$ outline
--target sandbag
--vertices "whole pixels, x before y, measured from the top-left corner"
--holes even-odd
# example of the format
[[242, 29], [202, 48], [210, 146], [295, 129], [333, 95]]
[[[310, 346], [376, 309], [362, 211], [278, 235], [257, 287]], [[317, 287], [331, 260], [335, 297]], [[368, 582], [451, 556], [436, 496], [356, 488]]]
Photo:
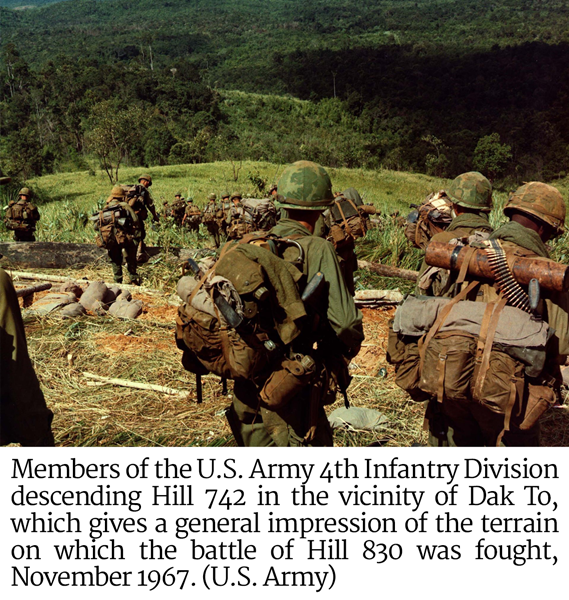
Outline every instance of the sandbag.
[[123, 319], [135, 319], [142, 313], [143, 303], [141, 300], [132, 301], [122, 300], [118, 300], [110, 306], [108, 313], [112, 315], [112, 316]]
[[59, 313], [62, 318], [77, 318], [82, 316], [86, 314], [86, 311], [83, 305], [78, 302], [74, 302], [76, 303], [69, 304], [63, 307]]
[[116, 297], [114, 293], [109, 289], [103, 281], [95, 281], [90, 284], [79, 300], [84, 307], [89, 311], [94, 312], [98, 309], [107, 307], [110, 303], [114, 301]]

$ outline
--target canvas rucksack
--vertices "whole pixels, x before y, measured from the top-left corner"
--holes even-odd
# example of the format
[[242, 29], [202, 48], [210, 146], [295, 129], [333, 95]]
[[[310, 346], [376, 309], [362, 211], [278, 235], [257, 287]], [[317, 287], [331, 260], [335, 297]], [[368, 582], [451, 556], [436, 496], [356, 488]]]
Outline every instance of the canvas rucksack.
[[[304, 277], [301, 270], [281, 257], [285, 248], [297, 245], [299, 260], [304, 254], [295, 239], [284, 239], [273, 236], [249, 235], [237, 242], [229, 242], [223, 247], [218, 260], [198, 263], [189, 260], [193, 275], [184, 275], [178, 285], [178, 293], [184, 302], [180, 307], [176, 321], [176, 338], [178, 346], [183, 352], [182, 362], [185, 368], [199, 376], [210, 372], [227, 379], [246, 379], [258, 385], [261, 399], [266, 407], [274, 409], [282, 406], [320, 373], [312, 353], [312, 343], [299, 345], [306, 334], [305, 324], [310, 311], [307, 306], [314, 294], [319, 292], [323, 277], [304, 286]], [[299, 291], [304, 288], [304, 297]]]
[[127, 204], [122, 202], [111, 202], [105, 208], [95, 214], [89, 219], [94, 222], [94, 228], [97, 233], [95, 241], [98, 247], [109, 250], [118, 245], [134, 240], [134, 236], [135, 224]]
[[436, 234], [446, 230], [452, 221], [452, 202], [443, 190], [433, 193], [428, 196], [424, 202], [408, 215], [405, 235], [410, 242], [417, 248], [425, 249], [432, 237]]
[[246, 198], [240, 201], [245, 211], [245, 219], [250, 231], [268, 231], [277, 224], [278, 218], [278, 213], [274, 203], [271, 198], [258, 199]]
[[506, 305], [506, 297], [501, 297], [495, 302], [470, 302], [464, 298], [477, 287], [478, 282], [472, 282], [453, 299], [429, 297], [410, 297], [400, 306], [390, 327], [387, 356], [389, 362], [395, 365], [397, 385], [409, 393], [412, 399], [420, 402], [435, 396], [438, 402], [475, 400], [493, 412], [504, 415], [504, 432], [509, 429], [511, 417], [516, 406], [524, 418], [519, 426], [522, 430], [532, 427], [543, 411], [554, 402], [554, 392], [551, 386], [543, 385], [543, 372], [550, 334], [548, 325], [522, 310]]
[[31, 231], [35, 230], [35, 224], [40, 218], [39, 213], [36, 207], [27, 201], [25, 202], [11, 202], [5, 213], [5, 222], [7, 229], [15, 231]]
[[143, 185], [139, 184], [124, 184], [119, 186], [125, 191], [125, 200], [128, 204], [138, 215], [139, 219], [144, 220], [148, 217], [148, 211], [143, 199], [144, 195], [147, 191]]

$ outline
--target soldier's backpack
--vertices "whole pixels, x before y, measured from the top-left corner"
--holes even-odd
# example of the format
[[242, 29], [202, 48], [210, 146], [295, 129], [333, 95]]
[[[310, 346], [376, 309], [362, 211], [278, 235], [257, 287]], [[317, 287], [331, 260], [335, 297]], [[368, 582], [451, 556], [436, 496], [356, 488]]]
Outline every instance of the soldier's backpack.
[[251, 198], [246, 198], [240, 201], [245, 211], [245, 222], [247, 223], [248, 231], [268, 231], [277, 224], [278, 218], [278, 213], [272, 198], [255, 199]]
[[147, 209], [143, 199], [145, 193], [148, 193], [146, 188], [140, 184], [123, 184], [119, 186], [125, 191], [125, 200], [128, 204], [138, 215], [139, 219], [144, 220], [148, 217], [148, 209]]
[[475, 400], [492, 411], [504, 415], [504, 431], [508, 431], [512, 414], [517, 403], [518, 413], [525, 415], [519, 427], [526, 430], [532, 427], [541, 413], [554, 402], [553, 387], [543, 384], [543, 372], [550, 336], [548, 325], [522, 310], [506, 304], [505, 296], [491, 303], [466, 301], [466, 297], [479, 284], [472, 282], [453, 299], [426, 297], [410, 297], [399, 307], [389, 332], [387, 358], [396, 368], [396, 384], [409, 393], [413, 400], [423, 401], [435, 396], [438, 402]]
[[428, 196], [423, 203], [408, 215], [407, 220], [407, 225], [404, 233], [408, 240], [417, 248], [425, 249], [432, 237], [436, 234], [446, 230], [452, 221], [452, 201], [447, 197], [445, 190], [432, 193]]
[[280, 257], [288, 249], [295, 245], [298, 267], [304, 252], [295, 240], [278, 238], [274, 236], [249, 235], [237, 242], [229, 242], [223, 247], [218, 260], [199, 264], [189, 260], [193, 275], [184, 275], [178, 285], [178, 293], [184, 302], [180, 307], [176, 321], [176, 338], [178, 346], [183, 352], [182, 363], [186, 369], [199, 376], [210, 372], [227, 379], [245, 379], [259, 384], [261, 399], [267, 407], [275, 408], [285, 403], [313, 380], [318, 371], [311, 344], [293, 348], [306, 332], [307, 304], [322, 287], [323, 276], [305, 286], [303, 273], [293, 264]]
[[112, 202], [100, 211], [93, 214], [90, 219], [94, 224], [96, 235], [95, 241], [98, 247], [109, 250], [116, 246], [134, 240], [134, 235], [135, 225], [130, 212], [126, 203], [118, 202]]
[[176, 200], [172, 203], [170, 208], [171, 212], [171, 216], [173, 217], [175, 221], [181, 222], [184, 216], [186, 209], [186, 202], [182, 199], [180, 200]]
[[369, 219], [368, 215], [375, 213], [375, 208], [370, 205], [364, 205], [358, 193], [354, 191], [355, 199], [342, 195], [337, 197], [328, 212], [329, 230], [329, 239], [336, 245], [346, 238], [351, 238], [354, 240], [364, 236], [369, 227]]
[[11, 201], [5, 213], [5, 222], [7, 229], [15, 231], [34, 231], [36, 223], [40, 218], [39, 212], [35, 206], [28, 202], [21, 203]]

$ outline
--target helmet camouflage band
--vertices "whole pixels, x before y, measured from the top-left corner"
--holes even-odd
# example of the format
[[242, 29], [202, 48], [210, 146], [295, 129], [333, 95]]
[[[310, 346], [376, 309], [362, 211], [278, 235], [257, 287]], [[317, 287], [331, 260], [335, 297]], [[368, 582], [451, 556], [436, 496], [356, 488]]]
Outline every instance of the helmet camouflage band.
[[516, 211], [534, 216], [544, 222], [555, 230], [558, 236], [563, 233], [566, 214], [566, 205], [560, 192], [554, 187], [544, 183], [538, 182], [530, 182], [523, 185], [511, 194], [504, 209], [504, 213], [509, 216]]
[[18, 192], [18, 196], [20, 196], [24, 195], [28, 197], [31, 197], [31, 192], [29, 188], [25, 187], [19, 190], [21, 191]]
[[309, 210], [323, 210], [332, 204], [334, 200], [330, 178], [323, 167], [313, 162], [307, 161], [297, 161], [285, 169], [278, 183], [279, 197], [279, 205], [286, 209]]
[[139, 176], [138, 181], [139, 182], [144, 179], [145, 180], [149, 181], [149, 184], [152, 185], [152, 179], [151, 175], [147, 174], [143, 174]]
[[215, 201], [216, 199], [216, 194], [214, 193], [210, 193], [208, 197], [208, 200], [211, 201]]
[[492, 205], [492, 186], [488, 179], [478, 172], [467, 172], [456, 177], [452, 182], [447, 190], [447, 194], [453, 203], [466, 208], [477, 209], [483, 212], [490, 212]]

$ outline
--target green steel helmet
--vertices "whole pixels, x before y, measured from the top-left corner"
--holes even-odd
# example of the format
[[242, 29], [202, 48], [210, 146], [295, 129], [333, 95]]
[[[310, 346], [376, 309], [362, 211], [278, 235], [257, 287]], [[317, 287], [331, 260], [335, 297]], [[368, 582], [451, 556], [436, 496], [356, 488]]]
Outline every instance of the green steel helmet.
[[11, 182], [11, 178], [9, 177], [0, 177], [0, 185], [5, 185]]
[[31, 197], [31, 191], [29, 188], [25, 187], [19, 190], [21, 191], [18, 192], [18, 196], [24, 195], [28, 197]]
[[[235, 193], [231, 194], [230, 200], [237, 199], [241, 200], [242, 198], [242, 197], [241, 193], [237, 192], [233, 192]], [[225, 198], [224, 196], [223, 198]]]
[[287, 167], [284, 171], [278, 183], [279, 197], [279, 205], [286, 209], [309, 210], [317, 210], [322, 211], [334, 202], [330, 177], [322, 166], [310, 161], [298, 161]]
[[145, 180], [149, 181], [150, 187], [152, 184], [152, 179], [151, 175], [147, 174], [143, 174], [139, 176], [138, 181], [139, 182], [144, 179]]
[[180, 197], [182, 197], [182, 193], [181, 192], [177, 192], [175, 195], [175, 198]]
[[482, 212], [490, 212], [492, 207], [492, 186], [488, 179], [478, 172], [468, 172], [460, 175], [454, 179], [447, 190], [447, 194], [453, 203], [466, 208], [476, 209]]
[[224, 192], [221, 194], [221, 198], [222, 200], [230, 197], [230, 193], [228, 192]]
[[187, 200], [188, 203], [193, 203], [193, 197], [188, 197]]
[[557, 235], [563, 234], [566, 214], [566, 205], [560, 192], [554, 187], [544, 183], [538, 182], [530, 182], [523, 185], [511, 194], [504, 209], [504, 213], [509, 216], [515, 211], [528, 214], [536, 217], [550, 226], [556, 231]]
[[211, 201], [215, 201], [216, 199], [217, 198], [215, 193], [210, 193], [208, 197], [208, 200]]

